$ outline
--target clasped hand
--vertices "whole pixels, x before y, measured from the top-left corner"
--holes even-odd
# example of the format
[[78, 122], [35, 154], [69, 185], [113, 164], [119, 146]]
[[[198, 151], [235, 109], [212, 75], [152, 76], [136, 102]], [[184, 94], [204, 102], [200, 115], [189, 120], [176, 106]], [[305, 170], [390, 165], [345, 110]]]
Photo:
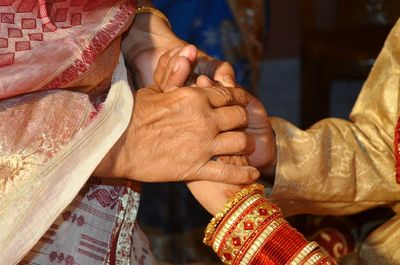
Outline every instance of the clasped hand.
[[[241, 91], [248, 100], [245, 106], [248, 116], [247, 125], [243, 131], [255, 138], [255, 148], [252, 153], [244, 155], [223, 155], [218, 157], [218, 161], [235, 165], [250, 165], [264, 170], [265, 173], [272, 172], [275, 166], [276, 154], [276, 150], [275, 141], [271, 125], [268, 118], [267, 112], [259, 100], [242, 90]], [[173, 91], [179, 88], [188, 78], [192, 68], [196, 65], [196, 48], [190, 45], [179, 49], [173, 49], [162, 56], [155, 72], [154, 79], [162, 87], [164, 92]], [[234, 194], [241, 189], [241, 185], [234, 185], [220, 182], [200, 181], [191, 181], [187, 183], [190, 190], [195, 197], [210, 213], [215, 214], [219, 211], [226, 202]], [[229, 74], [229, 70], [224, 64], [223, 68], [219, 68], [220, 72], [225, 72], [225, 75], [217, 77], [213, 75], [213, 79], [217, 79], [219, 83], [231, 88], [236, 85]], [[194, 86], [207, 90], [209, 87], [216, 86], [216, 82], [206, 76], [202, 75], [198, 77]], [[180, 69], [177, 71], [173, 70]]]
[[158, 67], [156, 73], [164, 70], [164, 82], [146, 87], [138, 90], [135, 99], [135, 104], [131, 121], [127, 130], [104, 159], [95, 172], [98, 176], [123, 177], [148, 182], [207, 180], [236, 184], [251, 183], [259, 177], [259, 173], [256, 168], [245, 165], [236, 165], [228, 164], [212, 158], [217, 156], [248, 155], [254, 152], [255, 145], [254, 138], [242, 131], [248, 124], [248, 116], [245, 108], [249, 102], [249, 98], [246, 92], [240, 88], [211, 85], [207, 87], [182, 87], [171, 90], [175, 73], [183, 73], [178, 68], [168, 66]]

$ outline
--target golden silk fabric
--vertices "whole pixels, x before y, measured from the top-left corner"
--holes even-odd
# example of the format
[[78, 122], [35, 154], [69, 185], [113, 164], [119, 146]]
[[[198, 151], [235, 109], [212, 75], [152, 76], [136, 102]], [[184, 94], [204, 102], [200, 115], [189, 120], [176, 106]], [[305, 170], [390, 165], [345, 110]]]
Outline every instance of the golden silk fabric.
[[[395, 129], [399, 115], [400, 69], [400, 20], [392, 30], [359, 96], [350, 116], [351, 121], [336, 119], [326, 119], [319, 122], [304, 132], [285, 121], [275, 118], [271, 119], [276, 136], [278, 147], [278, 160], [275, 183], [272, 193], [271, 198], [283, 211], [287, 215], [306, 213], [322, 215], [335, 215], [350, 214], [381, 205], [391, 207], [399, 214], [400, 184], [396, 183], [394, 144]], [[374, 232], [365, 242], [361, 252], [361, 264], [400, 264], [400, 255], [398, 250], [400, 246], [400, 221], [398, 215], [386, 224]]]
[[[0, 125], [0, 134], [2, 139], [0, 146], [0, 197], [3, 201], [15, 191], [15, 187], [29, 181], [33, 172], [38, 170], [66, 144], [76, 132], [89, 122], [89, 113], [95, 111], [87, 95], [59, 90], [55, 90], [50, 92], [40, 92], [0, 101], [0, 119], [3, 121]], [[57, 123], [59, 126], [52, 126]]]

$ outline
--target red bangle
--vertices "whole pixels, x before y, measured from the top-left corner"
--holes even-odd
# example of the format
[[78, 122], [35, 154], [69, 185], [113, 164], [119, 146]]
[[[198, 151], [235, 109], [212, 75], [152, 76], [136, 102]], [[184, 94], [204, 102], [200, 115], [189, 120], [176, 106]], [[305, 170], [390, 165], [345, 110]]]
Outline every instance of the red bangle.
[[[280, 218], [280, 222], [283, 220], [280, 213], [274, 214], [276, 215], [271, 216], [259, 225], [248, 239], [242, 246], [240, 252], [236, 257], [234, 264], [239, 264], [241, 260], [242, 261], [249, 251], [255, 240], [257, 240], [258, 236], [262, 234], [273, 222], [279, 220]], [[252, 256], [253, 257], [261, 248], [260, 248], [256, 250]], [[276, 233], [276, 228], [274, 232], [273, 230], [269, 235], [270, 237], [275, 231]]]
[[254, 230], [264, 228], [259, 226], [267, 220], [272, 221], [281, 215], [277, 207], [269, 203], [267, 199], [260, 194], [257, 194], [250, 197], [239, 206], [235, 211], [230, 213], [229, 217], [223, 219], [219, 225], [211, 243], [214, 250], [225, 264], [233, 264], [237, 256], [244, 252], [242, 247], [249, 242], [247, 241], [252, 241], [252, 238], [258, 236]]
[[262, 262], [267, 257], [271, 260], [276, 264], [287, 264], [308, 244], [304, 237], [300, 234], [288, 224], [285, 224], [275, 233], [266, 241], [261, 249], [254, 258], [254, 260], [259, 260], [261, 263], [258, 264], [266, 264]]
[[279, 208], [267, 200], [262, 194], [262, 189], [253, 185], [239, 192], [210, 223], [205, 232], [205, 243], [211, 246], [225, 264], [230, 265], [273, 265], [277, 264], [296, 265], [332, 265], [336, 264], [333, 258], [323, 255], [319, 249], [317, 242], [308, 242], [301, 233], [292, 227], [282, 218], [282, 214]]
[[[238, 217], [231, 226], [227, 233], [224, 235], [221, 243], [218, 249], [214, 249], [218, 256], [219, 255], [226, 245], [229, 238], [232, 238], [232, 242], [234, 246], [240, 246], [242, 241], [245, 241], [246, 236], [238, 237], [234, 235], [234, 232], [238, 227], [241, 221], [253, 211], [258, 206], [265, 202], [266, 198], [261, 198], [261, 199], [255, 202]], [[239, 241], [236, 239], [239, 238]]]

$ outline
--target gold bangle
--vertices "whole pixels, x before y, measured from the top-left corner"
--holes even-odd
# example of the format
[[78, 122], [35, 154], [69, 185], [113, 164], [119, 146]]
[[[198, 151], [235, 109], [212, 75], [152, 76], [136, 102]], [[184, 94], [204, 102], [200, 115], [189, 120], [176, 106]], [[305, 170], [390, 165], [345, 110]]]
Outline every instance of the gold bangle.
[[317, 251], [317, 252], [310, 255], [302, 264], [305, 265], [314, 265], [318, 263], [320, 261], [325, 257], [320, 251]]
[[315, 241], [311, 241], [313, 242], [310, 242], [305, 246], [291, 259], [290, 264], [291, 265], [299, 265], [304, 263], [304, 259], [310, 255], [313, 251], [319, 247], [319, 246]]
[[251, 206], [255, 203], [256, 203], [261, 199], [264, 197], [260, 194], [255, 194], [248, 198], [236, 209], [235, 210], [223, 224], [218, 224], [221, 226], [218, 230], [218, 232], [214, 232], [213, 240], [212, 244], [213, 246], [214, 252], [218, 254], [218, 251], [221, 245], [223, 239], [226, 235], [228, 231], [232, 228], [232, 226], [238, 218], [239, 217]]
[[205, 230], [205, 236], [203, 240], [203, 243], [209, 246], [211, 246], [211, 239], [217, 227], [220, 222], [231, 209], [237, 204], [246, 196], [251, 193], [258, 190], [259, 191], [263, 191], [265, 187], [261, 184], [257, 183], [254, 183], [244, 188], [240, 191], [236, 193], [234, 197], [229, 200], [224, 206], [224, 208], [217, 213], [207, 226]]
[[149, 13], [153, 14], [157, 16], [166, 22], [169, 28], [172, 29], [172, 27], [168, 19], [164, 13], [163, 13], [159, 10], [149, 6], [143, 6], [138, 8], [137, 7], [135, 14], [136, 15], [144, 13]]

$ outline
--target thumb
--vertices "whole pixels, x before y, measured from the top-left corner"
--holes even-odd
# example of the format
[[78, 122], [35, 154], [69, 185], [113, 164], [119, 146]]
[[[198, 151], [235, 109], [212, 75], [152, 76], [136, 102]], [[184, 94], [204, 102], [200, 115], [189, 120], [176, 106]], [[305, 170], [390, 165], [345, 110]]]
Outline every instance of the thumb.
[[[187, 80], [191, 72], [192, 68], [197, 56], [197, 49], [192, 45], [188, 45], [175, 52], [172, 56], [166, 55], [164, 56], [169, 56], [168, 58], [164, 58], [159, 62], [164, 61], [164, 66], [163, 68], [160, 62], [160, 67], [158, 66], [156, 71], [162, 72], [161, 84], [160, 87], [163, 92], [167, 92], [183, 86]], [[165, 60], [167, 63], [165, 68]]]
[[167, 72], [164, 77], [163, 80], [162, 84], [160, 86], [161, 91], [164, 92], [169, 92], [174, 90], [180, 87], [184, 86], [185, 83], [190, 74], [191, 70], [191, 66], [189, 61], [187, 58], [183, 57], [177, 57], [168, 65]]

